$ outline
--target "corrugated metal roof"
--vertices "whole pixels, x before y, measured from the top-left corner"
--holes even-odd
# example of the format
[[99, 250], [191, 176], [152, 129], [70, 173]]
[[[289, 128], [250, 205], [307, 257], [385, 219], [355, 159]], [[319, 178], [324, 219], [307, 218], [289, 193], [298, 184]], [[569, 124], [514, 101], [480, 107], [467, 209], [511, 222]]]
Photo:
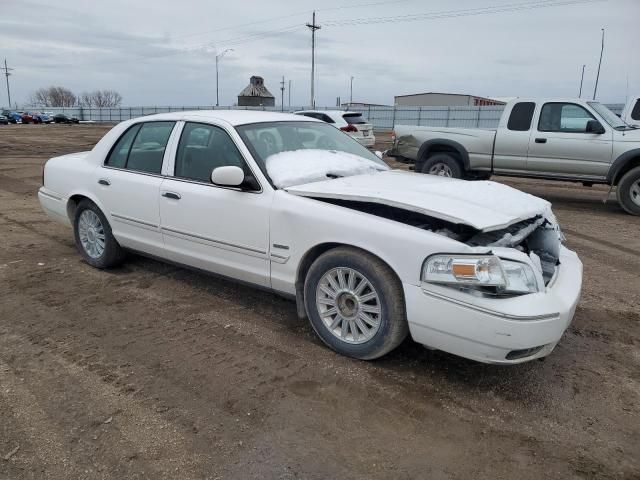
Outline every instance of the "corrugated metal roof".
[[264, 85], [262, 77], [252, 76], [250, 80], [250, 84], [241, 91], [238, 97], [254, 97], [275, 98], [268, 90]]

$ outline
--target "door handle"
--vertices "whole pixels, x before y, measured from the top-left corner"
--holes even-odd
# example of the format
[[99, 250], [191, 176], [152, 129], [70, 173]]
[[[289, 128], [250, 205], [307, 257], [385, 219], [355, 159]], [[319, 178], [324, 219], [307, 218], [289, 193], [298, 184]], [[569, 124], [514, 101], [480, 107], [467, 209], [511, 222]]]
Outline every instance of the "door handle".
[[108, 186], [112, 183], [107, 179], [102, 178], [98, 180], [98, 183], [102, 185]]
[[547, 139], [545, 138], [535, 138], [535, 143], [546, 143], [547, 141]]
[[181, 197], [181, 195], [177, 193], [173, 192], [163, 192], [162, 195], [164, 197], [176, 200], [179, 200]]

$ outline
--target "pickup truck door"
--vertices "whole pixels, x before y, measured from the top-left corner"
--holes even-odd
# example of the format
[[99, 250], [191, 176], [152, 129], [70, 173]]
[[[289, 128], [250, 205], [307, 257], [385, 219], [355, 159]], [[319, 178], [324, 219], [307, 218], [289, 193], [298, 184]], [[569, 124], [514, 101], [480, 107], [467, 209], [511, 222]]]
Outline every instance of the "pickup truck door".
[[605, 178], [612, 159], [613, 141], [613, 133], [609, 125], [603, 125], [605, 133], [599, 134], [586, 132], [587, 121], [596, 119], [587, 109], [580, 105], [566, 102], [548, 102], [541, 107], [537, 126], [531, 135], [528, 152], [527, 169], [529, 173], [542, 175], [564, 177], [601, 179]]
[[494, 145], [493, 166], [494, 173], [523, 173], [526, 169], [532, 122], [536, 104], [533, 102], [518, 102], [513, 105], [510, 112], [505, 111], [496, 134]]
[[167, 259], [251, 283], [266, 286], [270, 286], [269, 235], [269, 217], [273, 194], [272, 190], [221, 187], [213, 184], [210, 178], [214, 167], [233, 165], [243, 168], [246, 175], [254, 175], [230, 134], [223, 127], [194, 122], [185, 122], [179, 137], [175, 155], [169, 165], [169, 171], [161, 185], [159, 194], [161, 225]]
[[164, 255], [164, 246], [161, 232], [158, 202], [160, 187], [163, 180], [162, 169], [168, 143], [176, 122], [170, 121], [152, 121], [135, 124], [125, 131], [112, 148], [104, 164], [94, 170], [95, 190], [111, 226], [114, 235], [122, 246], [159, 256]]

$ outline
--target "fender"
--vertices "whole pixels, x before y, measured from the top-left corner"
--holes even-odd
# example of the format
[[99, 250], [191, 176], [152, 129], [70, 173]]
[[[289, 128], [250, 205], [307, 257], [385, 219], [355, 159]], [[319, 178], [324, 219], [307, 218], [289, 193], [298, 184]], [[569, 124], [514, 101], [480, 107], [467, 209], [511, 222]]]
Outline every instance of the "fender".
[[627, 164], [635, 159], [640, 159], [640, 148], [636, 148], [628, 151], [622, 154], [613, 161], [611, 165], [607, 174], [606, 181], [607, 183], [612, 185], [619, 180], [620, 173]]
[[[67, 214], [69, 214], [69, 202], [72, 196], [82, 196], [87, 198], [97, 205], [99, 209], [103, 212], [106, 217], [110, 220], [110, 214], [105, 208], [104, 204], [91, 192], [87, 190], [83, 189], [73, 189], [65, 198], [66, 206], [67, 210]], [[70, 218], [70, 220], [73, 225], [73, 218]]]
[[416, 161], [416, 171], [418, 163], [423, 164], [426, 154], [430, 152], [433, 147], [440, 146], [446, 146], [451, 148], [458, 153], [462, 161], [464, 170], [469, 170], [470, 166], [469, 155], [464, 146], [455, 141], [447, 139], [432, 139], [423, 143], [419, 149]]

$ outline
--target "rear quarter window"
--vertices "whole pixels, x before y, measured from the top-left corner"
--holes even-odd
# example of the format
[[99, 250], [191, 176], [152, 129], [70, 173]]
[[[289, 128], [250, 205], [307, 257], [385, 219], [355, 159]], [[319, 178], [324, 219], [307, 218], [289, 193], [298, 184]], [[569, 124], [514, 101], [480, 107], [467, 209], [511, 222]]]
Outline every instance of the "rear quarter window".
[[638, 99], [635, 104], [635, 105], [632, 110], [631, 114], [631, 118], [634, 120], [640, 120], [640, 99]]
[[535, 110], [535, 103], [531, 102], [519, 102], [514, 105], [509, 118], [507, 128], [513, 131], [526, 131], [530, 130], [532, 122], [534, 110]]

